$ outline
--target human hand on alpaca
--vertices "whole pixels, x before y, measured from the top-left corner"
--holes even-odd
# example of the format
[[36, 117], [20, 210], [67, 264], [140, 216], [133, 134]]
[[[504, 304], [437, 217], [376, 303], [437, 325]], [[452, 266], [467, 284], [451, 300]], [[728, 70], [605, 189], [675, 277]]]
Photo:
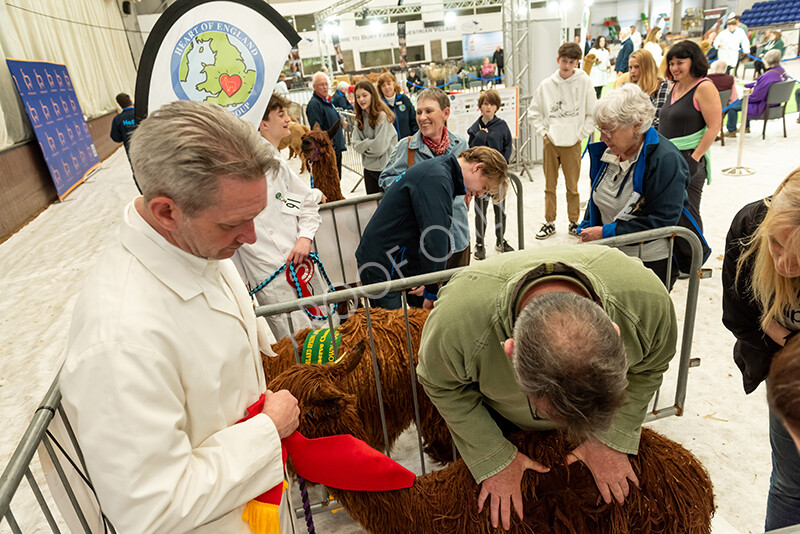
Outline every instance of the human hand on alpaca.
[[498, 519], [502, 519], [502, 525], [505, 530], [509, 530], [512, 504], [520, 520], [523, 520], [523, 504], [521, 492], [521, 481], [525, 471], [529, 468], [541, 473], [545, 473], [551, 470], [518, 451], [513, 460], [506, 468], [484, 480], [481, 485], [481, 489], [478, 499], [478, 512], [480, 513], [487, 498], [491, 495], [491, 511], [490, 518], [493, 529], [498, 527]]
[[265, 403], [261, 413], [265, 414], [272, 420], [281, 439], [290, 435], [299, 427], [299, 407], [297, 399], [287, 390], [281, 390], [274, 392], [267, 390], [265, 396]]
[[299, 237], [289, 254], [286, 263], [288, 266], [291, 262], [296, 266], [300, 264], [306, 260], [310, 253], [312, 243], [311, 239], [304, 237]]
[[581, 243], [597, 240], [602, 238], [602, 226], [596, 226], [592, 227], [583, 228], [579, 234], [580, 242]]
[[571, 452], [567, 458], [567, 466], [577, 461], [582, 461], [591, 472], [598, 488], [605, 503], [610, 504], [612, 495], [619, 504], [623, 504], [625, 498], [629, 493], [629, 480], [639, 487], [639, 481], [632, 468], [627, 454], [613, 449], [596, 440], [587, 440]]
[[434, 306], [434, 301], [429, 299], [424, 299], [422, 307], [425, 310], [432, 310]]

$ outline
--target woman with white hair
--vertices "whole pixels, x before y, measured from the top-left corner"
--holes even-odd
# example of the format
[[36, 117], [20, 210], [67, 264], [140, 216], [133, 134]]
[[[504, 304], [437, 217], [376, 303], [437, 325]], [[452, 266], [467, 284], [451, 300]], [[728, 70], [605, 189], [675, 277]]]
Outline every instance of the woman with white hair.
[[[686, 189], [689, 182], [689, 168], [681, 152], [652, 126], [655, 110], [648, 95], [635, 84], [627, 84], [608, 93], [598, 101], [593, 113], [595, 122], [601, 133], [600, 142], [589, 144], [592, 189], [583, 220], [579, 227], [580, 242], [584, 243], [599, 239], [678, 224], [684, 209], [688, 208], [689, 203]], [[669, 262], [669, 241], [664, 238], [645, 243], [641, 250], [641, 258], [645, 266], [654, 271], [668, 289], [672, 287], [679, 270], [673, 259], [669, 280], [666, 275]], [[639, 245], [619, 247], [622, 251], [631, 256], [639, 255]]]
[[[754, 82], [749, 83], [744, 86], [753, 89], [748, 101], [747, 120], [744, 131], [749, 132], [750, 119], [761, 117], [766, 109], [769, 90], [771, 85], [788, 79], [786, 72], [780, 64], [781, 52], [774, 48], [765, 54], [763, 60], [767, 70]], [[727, 137], [735, 137], [737, 128], [738, 112], [742, 110], [742, 104], [739, 100], [729, 108], [727, 117]]]
[[348, 94], [350, 85], [344, 81], [340, 81], [337, 86], [337, 90], [332, 99], [332, 103], [336, 108], [349, 111], [354, 109], [354, 106], [348, 101], [347, 94]]

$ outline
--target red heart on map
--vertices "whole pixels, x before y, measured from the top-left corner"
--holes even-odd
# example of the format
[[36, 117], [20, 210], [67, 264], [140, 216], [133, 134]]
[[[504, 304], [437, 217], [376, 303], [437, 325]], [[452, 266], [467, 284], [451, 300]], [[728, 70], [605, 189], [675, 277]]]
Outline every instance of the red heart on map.
[[222, 88], [225, 93], [230, 97], [234, 94], [241, 88], [242, 84], [242, 78], [238, 75], [228, 76], [226, 73], [220, 76], [219, 82]]

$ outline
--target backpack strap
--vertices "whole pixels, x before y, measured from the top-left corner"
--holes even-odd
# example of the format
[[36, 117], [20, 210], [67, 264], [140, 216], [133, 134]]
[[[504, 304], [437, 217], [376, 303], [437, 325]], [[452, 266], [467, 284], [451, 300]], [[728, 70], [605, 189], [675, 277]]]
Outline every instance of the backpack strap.
[[410, 144], [411, 136], [408, 136], [407, 139], [408, 143], [407, 156], [407, 168], [409, 168], [413, 166], [415, 161], [415, 149], [410, 149]]

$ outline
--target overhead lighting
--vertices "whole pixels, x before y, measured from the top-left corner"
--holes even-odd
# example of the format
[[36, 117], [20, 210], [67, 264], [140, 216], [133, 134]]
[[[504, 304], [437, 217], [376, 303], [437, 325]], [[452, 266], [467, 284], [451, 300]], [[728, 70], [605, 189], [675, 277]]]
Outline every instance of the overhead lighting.
[[370, 20], [369, 25], [371, 30], [375, 32], [379, 31], [382, 24], [380, 20], [376, 18], [374, 18]]
[[456, 20], [456, 13], [452, 11], [447, 11], [445, 14], [445, 19], [444, 19], [446, 23], [451, 24], [455, 22]]

